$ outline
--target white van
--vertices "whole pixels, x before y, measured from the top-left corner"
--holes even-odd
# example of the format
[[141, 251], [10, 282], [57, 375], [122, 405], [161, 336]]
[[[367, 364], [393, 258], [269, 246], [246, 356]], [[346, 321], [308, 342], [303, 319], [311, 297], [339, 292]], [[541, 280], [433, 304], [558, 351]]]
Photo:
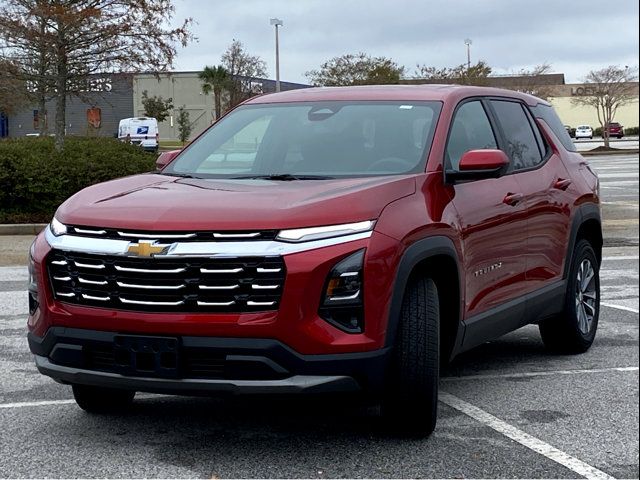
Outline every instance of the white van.
[[154, 118], [146, 117], [125, 118], [119, 122], [118, 139], [124, 142], [129, 142], [135, 145], [140, 145], [144, 150], [157, 152], [159, 145], [158, 121]]

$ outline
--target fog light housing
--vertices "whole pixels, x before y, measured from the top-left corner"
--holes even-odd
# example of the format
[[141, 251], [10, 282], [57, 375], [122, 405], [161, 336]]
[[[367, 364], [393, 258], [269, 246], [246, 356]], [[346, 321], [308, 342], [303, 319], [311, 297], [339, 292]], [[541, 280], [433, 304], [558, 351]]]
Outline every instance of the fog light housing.
[[358, 251], [337, 263], [331, 271], [325, 284], [324, 293], [319, 313], [322, 318], [333, 325], [349, 333], [362, 333], [364, 326], [363, 289], [363, 264], [365, 249]]
[[38, 307], [38, 286], [36, 274], [35, 269], [35, 263], [33, 257], [33, 253], [35, 241], [30, 248], [28, 268], [28, 288], [29, 310], [29, 314], [32, 315], [34, 314]]

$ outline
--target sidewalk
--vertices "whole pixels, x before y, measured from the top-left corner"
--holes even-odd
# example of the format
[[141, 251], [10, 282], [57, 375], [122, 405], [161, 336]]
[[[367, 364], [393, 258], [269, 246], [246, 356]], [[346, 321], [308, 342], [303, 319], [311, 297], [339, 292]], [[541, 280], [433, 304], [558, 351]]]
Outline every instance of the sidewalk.
[[28, 261], [28, 252], [35, 235], [0, 235], [0, 266], [5, 266], [26, 265]]

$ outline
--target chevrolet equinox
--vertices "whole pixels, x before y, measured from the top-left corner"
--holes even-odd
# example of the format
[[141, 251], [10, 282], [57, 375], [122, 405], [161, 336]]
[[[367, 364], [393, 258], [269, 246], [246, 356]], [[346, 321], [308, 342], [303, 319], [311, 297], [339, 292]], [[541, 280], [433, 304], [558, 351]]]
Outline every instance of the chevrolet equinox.
[[544, 344], [551, 350], [572, 353], [586, 352], [595, 338], [599, 313], [599, 272], [602, 244], [598, 178], [576, 150], [557, 114], [547, 102], [529, 95], [490, 87], [439, 86], [384, 86], [306, 89], [254, 97], [229, 112], [180, 152], [167, 152], [158, 159], [159, 170], [90, 186], [62, 203], [48, 227], [36, 237], [30, 252], [28, 340], [39, 372], [72, 387], [76, 401], [83, 410], [98, 413], [127, 407], [137, 391], [178, 394], [295, 393], [360, 392], [380, 403], [383, 417], [410, 434], [427, 435], [435, 428], [440, 365], [462, 352], [528, 324], [537, 324]]

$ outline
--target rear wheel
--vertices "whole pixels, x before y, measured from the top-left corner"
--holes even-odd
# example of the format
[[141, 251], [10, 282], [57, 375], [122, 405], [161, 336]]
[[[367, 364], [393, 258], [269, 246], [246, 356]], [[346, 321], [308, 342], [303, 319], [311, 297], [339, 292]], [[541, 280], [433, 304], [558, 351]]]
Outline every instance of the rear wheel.
[[439, 307], [437, 287], [431, 278], [414, 278], [410, 282], [405, 293], [401, 311], [401, 316], [395, 344], [393, 362], [382, 405], [382, 415], [392, 430], [415, 436], [427, 436], [434, 430], [436, 424], [439, 376]]
[[74, 398], [79, 407], [90, 413], [111, 413], [125, 411], [131, 404], [135, 395], [135, 391], [115, 389], [75, 384], [72, 386]]
[[539, 327], [543, 342], [548, 349], [565, 353], [582, 353], [589, 349], [593, 342], [596, 334], [599, 316], [600, 302], [599, 266], [595, 252], [589, 242], [585, 240], [580, 240], [575, 247], [572, 263], [569, 273], [563, 313], [556, 317], [541, 322]]

